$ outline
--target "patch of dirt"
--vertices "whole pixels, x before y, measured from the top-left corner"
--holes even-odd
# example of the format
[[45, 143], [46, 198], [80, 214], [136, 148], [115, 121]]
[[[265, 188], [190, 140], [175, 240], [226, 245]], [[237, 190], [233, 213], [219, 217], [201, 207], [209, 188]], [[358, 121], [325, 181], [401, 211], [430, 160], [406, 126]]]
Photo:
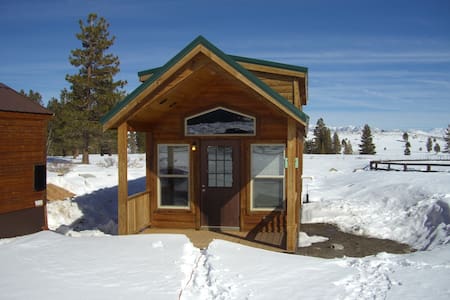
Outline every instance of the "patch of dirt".
[[345, 257], [361, 257], [373, 255], [381, 252], [385, 252], [399, 254], [409, 253], [415, 251], [409, 245], [396, 242], [391, 240], [372, 238], [345, 233], [341, 231], [334, 225], [322, 223], [316, 223], [314, 224], [301, 224], [300, 230], [307, 233], [310, 237], [314, 235], [328, 237], [328, 241], [317, 243], [315, 243], [308, 247], [303, 247], [298, 249], [297, 254], [326, 258]]
[[61, 200], [74, 197], [76, 195], [67, 190], [53, 184], [47, 184], [47, 200], [50, 201]]

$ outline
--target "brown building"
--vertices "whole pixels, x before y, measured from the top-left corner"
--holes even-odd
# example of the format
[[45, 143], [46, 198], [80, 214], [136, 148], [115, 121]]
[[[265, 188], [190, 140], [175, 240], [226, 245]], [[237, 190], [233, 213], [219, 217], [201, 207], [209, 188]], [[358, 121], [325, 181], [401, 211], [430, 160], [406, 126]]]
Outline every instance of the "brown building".
[[[282, 232], [286, 234], [286, 250], [295, 251], [297, 247], [300, 218], [300, 207], [303, 142], [309, 117], [301, 111], [307, 100], [307, 68], [248, 58], [227, 55], [200, 35], [162, 67], [140, 72], [139, 76], [142, 84], [107, 114], [102, 121], [105, 130], [118, 128], [119, 176], [118, 218], [120, 234], [136, 233], [146, 227], [167, 228], [224, 229], [228, 230]], [[146, 191], [136, 195], [128, 196], [127, 169], [127, 131], [145, 132], [147, 160]]]
[[46, 157], [47, 123], [52, 113], [0, 82], [0, 238], [9, 237], [32, 233], [47, 228], [46, 207]]

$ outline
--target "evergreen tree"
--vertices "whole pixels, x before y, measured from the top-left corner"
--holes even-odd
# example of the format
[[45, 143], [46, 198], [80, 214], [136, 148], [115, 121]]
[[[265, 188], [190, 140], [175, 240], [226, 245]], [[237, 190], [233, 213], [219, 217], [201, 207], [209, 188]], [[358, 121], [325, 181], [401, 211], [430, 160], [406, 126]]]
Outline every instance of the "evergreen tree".
[[43, 106], [42, 95], [38, 92], [34, 92], [31, 88], [28, 93], [28, 94], [22, 89], [18, 92], [21, 94], [27, 97], [33, 101], [34, 102], [42, 106]]
[[313, 140], [309, 139], [308, 139], [304, 141], [304, 148], [303, 152], [306, 154], [312, 154], [314, 150], [314, 144]]
[[447, 129], [446, 130], [444, 137], [445, 145], [444, 152], [449, 153], [450, 153], [450, 124], [449, 124]]
[[66, 154], [64, 147], [64, 140], [62, 132], [65, 125], [61, 117], [62, 110], [63, 106], [56, 98], [53, 98], [48, 101], [47, 108], [55, 114], [49, 121], [47, 128], [48, 132], [47, 137], [48, 137], [47, 148], [47, 153], [53, 156], [57, 155], [61, 155], [65, 156]]
[[402, 137], [405, 142], [407, 142], [409, 138], [408, 133], [406, 132], [404, 132]]
[[316, 124], [316, 126], [313, 132], [314, 136], [313, 143], [313, 153], [316, 154], [333, 154], [331, 135], [330, 131], [326, 126], [322, 118], [319, 118]]
[[136, 137], [137, 149], [138, 153], [145, 153], [146, 151], [146, 136], [144, 132], [138, 132], [136, 133]]
[[337, 132], [334, 132], [332, 142], [333, 153], [336, 154], [340, 154], [342, 149], [341, 146], [340, 140], [338, 135]]
[[359, 146], [359, 153], [362, 154], [367, 154], [371, 155], [376, 154], [375, 148], [376, 148], [373, 142], [370, 126], [366, 124], [362, 130], [361, 143]]
[[99, 119], [111, 109], [124, 95], [120, 90], [127, 82], [119, 80], [115, 82], [113, 78], [119, 71], [119, 58], [106, 52], [114, 43], [115, 37], [109, 37], [109, 25], [103, 17], [98, 18], [96, 14], [89, 14], [86, 25], [81, 19], [79, 23], [81, 32], [75, 35], [83, 47], [71, 51], [70, 62], [74, 67], [78, 68], [78, 73], [73, 75], [66, 75], [66, 79], [71, 85], [67, 103], [64, 108], [69, 117], [70, 121], [67, 125], [69, 134], [65, 137], [77, 143], [77, 147], [82, 149], [82, 163], [89, 163], [89, 153], [92, 147], [103, 152], [103, 148], [110, 148], [115, 140], [110, 132], [103, 134]]
[[433, 143], [431, 137], [428, 137], [426, 145], [427, 152], [431, 152], [433, 145]]
[[410, 149], [411, 145], [410, 145], [409, 141], [406, 141], [405, 146], [404, 155], [410, 155], [411, 153]]
[[440, 146], [437, 142], [434, 147], [434, 151], [437, 153], [441, 152], [440, 151]]
[[347, 155], [349, 154], [353, 154], [353, 151], [351, 143], [349, 140], [343, 139], [342, 141], [343, 153]]
[[353, 152], [352, 146], [350, 141], [348, 141], [347, 144], [347, 146], [345, 150], [344, 149], [344, 154], [350, 155], [354, 153]]

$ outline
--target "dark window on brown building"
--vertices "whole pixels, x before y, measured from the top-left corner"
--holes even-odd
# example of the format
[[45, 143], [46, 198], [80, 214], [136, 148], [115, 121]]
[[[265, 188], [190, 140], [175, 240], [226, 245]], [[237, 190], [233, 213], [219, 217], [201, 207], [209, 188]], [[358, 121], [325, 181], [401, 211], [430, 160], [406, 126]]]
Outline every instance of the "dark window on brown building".
[[34, 190], [37, 191], [42, 191], [46, 189], [46, 165], [44, 164], [42, 165], [35, 165], [34, 170]]

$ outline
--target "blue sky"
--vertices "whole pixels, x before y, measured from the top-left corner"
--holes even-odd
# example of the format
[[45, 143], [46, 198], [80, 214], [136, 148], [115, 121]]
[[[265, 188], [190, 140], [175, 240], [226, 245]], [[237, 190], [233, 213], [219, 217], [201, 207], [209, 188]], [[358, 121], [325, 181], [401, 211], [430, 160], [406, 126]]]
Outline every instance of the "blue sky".
[[304, 109], [310, 116], [312, 125], [322, 116], [327, 126], [365, 125], [385, 129], [428, 129], [447, 126], [450, 122], [450, 0], [398, 1], [345, 1], [302, 1], [263, 1], [201, 0], [197, 1], [77, 0], [32, 1], [20, 0], [10, 1], [0, 0], [0, 15], [1, 56], [0, 81], [17, 90], [21, 89], [39, 91], [46, 102], [52, 97], [59, 98], [60, 91], [68, 86], [64, 75], [78, 72], [68, 61], [71, 50], [81, 46], [75, 35], [79, 30], [78, 21], [93, 12], [106, 18], [110, 25], [110, 31], [117, 39], [110, 51], [121, 58], [121, 71], [117, 78], [127, 80], [126, 92], [130, 92], [138, 86], [137, 71], [161, 66], [197, 36], [202, 35], [226, 53], [309, 67], [309, 103]]

